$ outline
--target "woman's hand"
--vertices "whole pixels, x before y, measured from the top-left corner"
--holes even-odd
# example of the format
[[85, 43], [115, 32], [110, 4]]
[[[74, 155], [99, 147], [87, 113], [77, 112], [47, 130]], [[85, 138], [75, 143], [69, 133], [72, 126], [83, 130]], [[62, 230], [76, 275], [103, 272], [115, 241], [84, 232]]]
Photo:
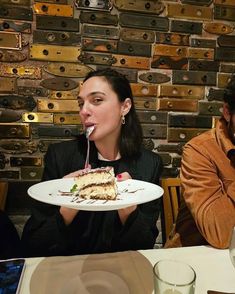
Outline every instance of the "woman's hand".
[[[119, 209], [118, 212], [120, 220], [122, 223], [124, 225], [127, 219], [132, 212], [136, 210], [137, 206], [138, 205], [134, 205], [123, 209]], [[117, 181], [123, 181], [129, 179], [131, 179], [131, 177], [128, 172], [123, 172], [125, 173], [118, 174], [117, 177]]]
[[[64, 207], [60, 207], [60, 213], [62, 216], [66, 225], [70, 225], [75, 217], [79, 211], [80, 210]], [[64, 178], [68, 178], [75, 177], [81, 174], [85, 171], [89, 170], [91, 168], [90, 164], [89, 167], [85, 169], [79, 170], [71, 173], [63, 177]]]

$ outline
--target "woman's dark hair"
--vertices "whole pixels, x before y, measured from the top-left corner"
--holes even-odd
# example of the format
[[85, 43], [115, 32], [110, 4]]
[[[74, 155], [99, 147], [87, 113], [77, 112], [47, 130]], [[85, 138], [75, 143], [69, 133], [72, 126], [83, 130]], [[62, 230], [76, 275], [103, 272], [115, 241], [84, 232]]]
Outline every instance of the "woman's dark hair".
[[224, 92], [224, 102], [226, 102], [228, 104], [230, 112], [233, 113], [235, 113], [235, 73], [231, 78]]
[[142, 129], [138, 118], [135, 110], [133, 96], [129, 81], [124, 75], [114, 70], [109, 68], [89, 72], [85, 78], [84, 82], [92, 77], [103, 77], [109, 84], [113, 90], [117, 95], [120, 102], [124, 102], [126, 98], [130, 98], [132, 105], [129, 112], [125, 116], [125, 124], [123, 124], [121, 128], [121, 132], [119, 144], [119, 150], [122, 158], [127, 158], [135, 156], [139, 153], [142, 143]]

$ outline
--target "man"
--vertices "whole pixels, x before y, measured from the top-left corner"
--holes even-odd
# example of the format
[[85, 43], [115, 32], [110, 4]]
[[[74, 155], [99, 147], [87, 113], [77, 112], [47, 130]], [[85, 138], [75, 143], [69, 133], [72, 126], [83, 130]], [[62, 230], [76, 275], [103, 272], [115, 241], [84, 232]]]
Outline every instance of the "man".
[[182, 199], [175, 227], [172, 233], [166, 243], [165, 247], [191, 246], [207, 244], [217, 248], [228, 248], [232, 232], [232, 229], [235, 225], [235, 74], [231, 79], [225, 91], [224, 97], [223, 114], [219, 121], [217, 122], [216, 127], [190, 140], [185, 146], [182, 159], [181, 171], [182, 191]]

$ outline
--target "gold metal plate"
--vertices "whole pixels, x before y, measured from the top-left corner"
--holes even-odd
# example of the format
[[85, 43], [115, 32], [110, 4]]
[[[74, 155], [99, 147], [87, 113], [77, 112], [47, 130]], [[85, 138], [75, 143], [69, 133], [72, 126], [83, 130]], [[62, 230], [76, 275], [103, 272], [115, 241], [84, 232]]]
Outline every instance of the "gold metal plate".
[[35, 14], [45, 15], [56, 16], [73, 17], [73, 6], [71, 5], [51, 4], [45, 3], [41, 3], [37, 2], [39, 3], [34, 3], [33, 7]]
[[131, 83], [131, 87], [133, 95], [134, 96], [155, 96], [157, 95], [158, 87], [157, 85], [147, 84], [135, 83]]
[[30, 66], [25, 67], [23, 66], [14, 66], [14, 67], [1, 64], [0, 65], [0, 76], [7, 77], [16, 77], [30, 79], [41, 79], [41, 73], [42, 71], [40, 67]]
[[4, 49], [21, 50], [22, 48], [22, 42], [21, 33], [9, 32], [0, 32], [0, 48]]
[[198, 102], [197, 100], [179, 99], [170, 99], [162, 98], [158, 99], [157, 100], [157, 110], [177, 111], [187, 111], [196, 112], [198, 109]]
[[205, 93], [205, 87], [195, 86], [189, 86], [171, 85], [159, 85], [158, 90], [158, 92], [157, 96], [160, 97], [172, 97], [180, 98], [178, 97], [193, 99], [204, 99]]
[[16, 21], [4, 20], [0, 20], [0, 30], [3, 31], [9, 31], [18, 32], [27, 33], [31, 33], [31, 23]]
[[204, 129], [186, 128], [168, 128], [167, 137], [168, 142], [186, 142], [195, 137], [206, 131], [208, 131], [208, 129]]
[[78, 125], [82, 124], [81, 121], [79, 114], [54, 114], [54, 124], [80, 124]]
[[154, 47], [153, 55], [167, 56], [180, 57], [187, 57], [187, 50], [188, 48], [184, 46], [165, 45], [159, 44], [155, 44]]
[[199, 101], [199, 114], [206, 115], [210, 115], [217, 116], [222, 115], [223, 103], [221, 102], [211, 102]]
[[92, 51], [108, 52], [113, 53], [117, 53], [118, 41], [116, 40], [108, 40], [89, 38], [82, 38], [82, 48], [83, 50]]
[[178, 4], [168, 4], [167, 7], [168, 11], [167, 16], [177, 18], [177, 17], [186, 19], [211, 20], [212, 20], [213, 13], [211, 8], [199, 6], [191, 5], [184, 4], [186, 5]]
[[76, 100], [65, 100], [47, 99], [38, 99], [37, 102], [37, 106], [39, 111], [52, 112], [50, 113], [59, 112], [76, 112], [78, 113], [80, 109], [79, 110], [78, 101]]
[[161, 1], [147, 1], [141, 0], [143, 1], [135, 0], [115, 0], [114, 2], [114, 6], [116, 7], [120, 10], [127, 11], [131, 11], [147, 13], [152, 13], [158, 15], [163, 11], [165, 7]]
[[235, 7], [235, 3], [234, 0], [214, 0], [214, 4], [218, 4], [222, 5], [231, 6]]
[[210, 49], [196, 48], [188, 48], [188, 58], [201, 59], [214, 59], [214, 49]]
[[82, 64], [74, 63], [50, 63], [46, 65], [43, 68], [45, 71], [56, 76], [80, 78], [84, 78], [89, 72], [93, 70], [92, 68]]
[[77, 62], [79, 59], [81, 48], [80, 47], [66, 46], [46, 45], [34, 44], [30, 46], [30, 59], [42, 60], [47, 61], [68, 62]]
[[143, 110], [156, 110], [157, 107], [155, 106], [157, 105], [156, 102], [156, 98], [150, 98], [136, 97], [138, 98], [134, 98], [134, 104], [136, 109]]
[[218, 73], [218, 86], [219, 88], [223, 88], [227, 87], [228, 84], [231, 79], [232, 75], [233, 74], [228, 74]]
[[155, 33], [152, 31], [135, 29], [128, 28], [130, 29], [125, 28], [121, 28], [120, 34], [120, 38], [125, 41], [137, 41], [149, 43], [154, 43], [155, 39]]
[[234, 27], [228, 24], [222, 23], [210, 22], [212, 23], [207, 23], [203, 24], [203, 29], [207, 32], [213, 34], [218, 34], [220, 35], [232, 33], [234, 31]]
[[16, 86], [16, 79], [14, 78], [0, 78], [0, 92], [3, 93], [10, 93], [15, 92]]
[[44, 113], [28, 112], [24, 112], [22, 115], [22, 121], [25, 122], [42, 123], [53, 123], [53, 114], [49, 113]]
[[113, 64], [113, 66], [122, 67], [132, 68], [141, 69], [150, 69], [150, 58], [140, 57], [124, 55], [119, 55], [113, 54], [112, 57], [116, 60]]
[[29, 124], [23, 123], [16, 124], [14, 123], [1, 123], [0, 126], [0, 138], [29, 138], [30, 134], [30, 128]]
[[56, 91], [50, 90], [49, 93], [49, 98], [54, 99], [61, 99], [59, 100], [68, 99], [77, 99], [78, 95], [78, 92], [76, 91]]

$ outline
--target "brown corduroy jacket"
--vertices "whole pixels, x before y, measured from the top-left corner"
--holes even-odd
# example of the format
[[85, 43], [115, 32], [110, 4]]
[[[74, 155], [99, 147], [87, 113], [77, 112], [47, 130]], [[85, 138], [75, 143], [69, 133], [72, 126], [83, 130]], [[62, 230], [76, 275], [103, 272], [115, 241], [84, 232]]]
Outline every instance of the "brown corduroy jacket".
[[182, 194], [181, 203], [175, 227], [172, 231], [165, 245], [165, 248], [185, 246], [193, 246], [207, 244], [217, 248], [228, 248], [233, 226], [235, 226], [235, 147], [229, 139], [226, 122], [222, 117], [218, 122], [215, 128], [200, 135], [194, 138], [186, 144], [184, 149], [181, 168]]

